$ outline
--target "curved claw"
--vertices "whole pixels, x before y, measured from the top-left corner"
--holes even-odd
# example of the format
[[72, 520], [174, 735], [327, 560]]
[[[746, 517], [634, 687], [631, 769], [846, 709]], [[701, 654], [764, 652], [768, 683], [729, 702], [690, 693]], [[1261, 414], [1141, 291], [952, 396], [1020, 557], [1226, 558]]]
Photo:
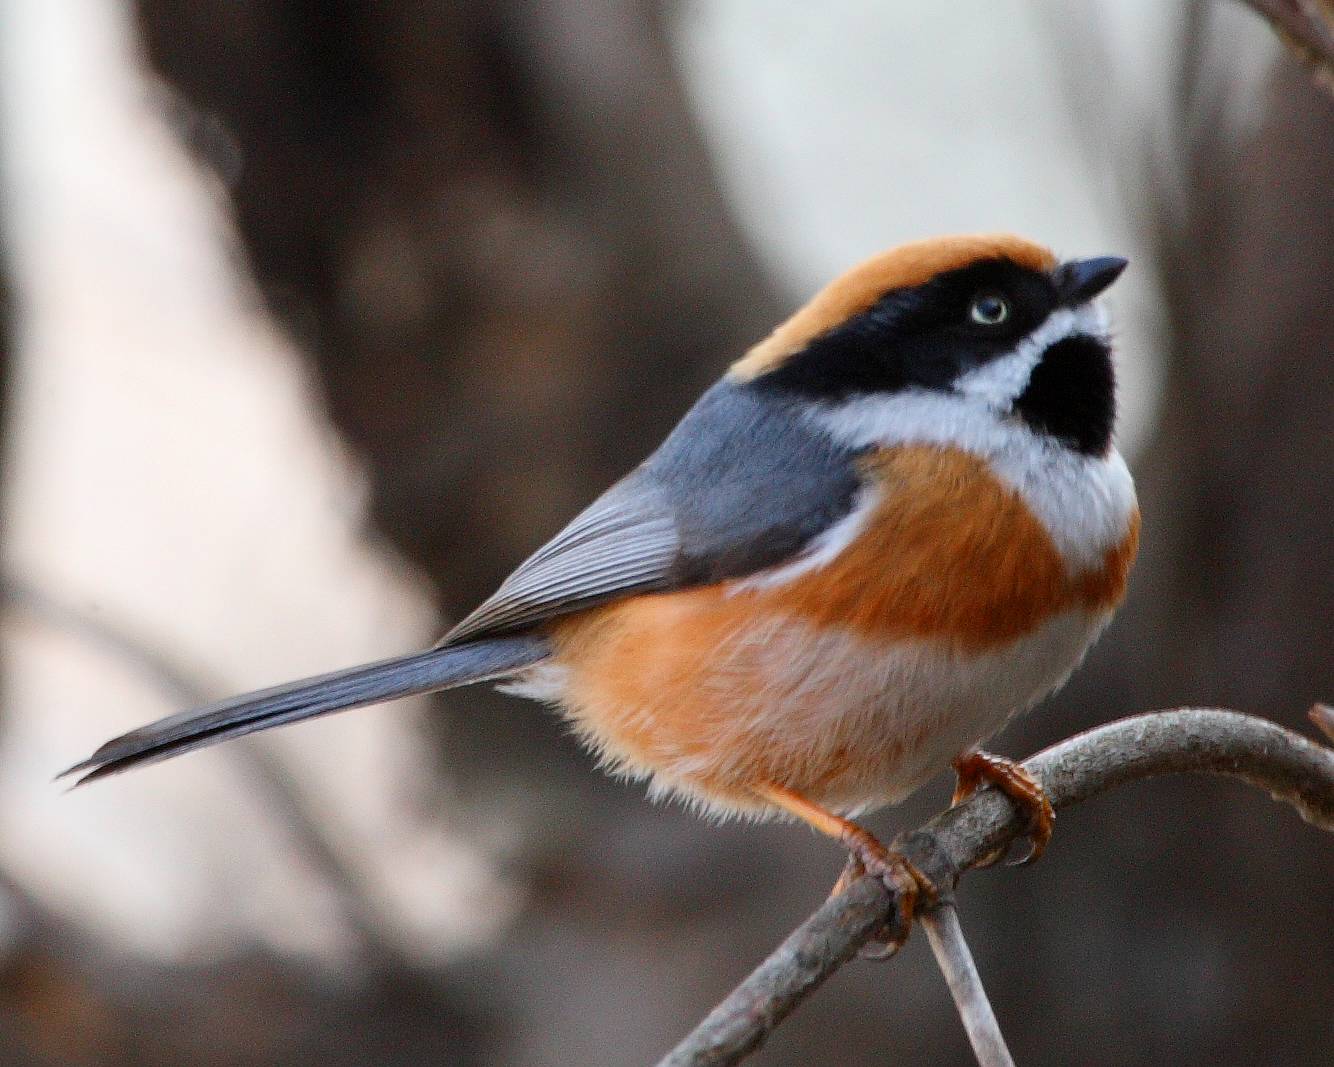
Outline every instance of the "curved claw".
[[[857, 958], [869, 960], [883, 960], [892, 957], [902, 946], [907, 937], [900, 931], [895, 930], [888, 924], [875, 932], [869, 940], [858, 949]], [[847, 889], [852, 883], [866, 874], [866, 868], [855, 854], [850, 854], [843, 870], [830, 892], [830, 897], [837, 896]]]
[[[1052, 835], [1055, 816], [1054, 810], [1041, 785], [1022, 765], [1002, 757], [979, 751], [956, 757], [952, 764], [958, 777], [952, 803], [959, 804], [985, 783], [992, 784], [1007, 796], [1029, 819], [1029, 851], [1019, 859], [1009, 862], [1008, 866], [1021, 866], [1034, 862], [1045, 850]], [[1003, 855], [1003, 851], [986, 857], [978, 866], [983, 867], [993, 864]]]
[[895, 897], [897, 903], [895, 919], [876, 932], [871, 939], [858, 950], [858, 958], [880, 960], [891, 958], [906, 943], [919, 902], [924, 898], [932, 903], [939, 897], [936, 887], [907, 857], [882, 845], [876, 838], [863, 830], [860, 834], [845, 841], [850, 850], [848, 862], [830, 894], [837, 895], [857, 879], [868, 873], [880, 878]]

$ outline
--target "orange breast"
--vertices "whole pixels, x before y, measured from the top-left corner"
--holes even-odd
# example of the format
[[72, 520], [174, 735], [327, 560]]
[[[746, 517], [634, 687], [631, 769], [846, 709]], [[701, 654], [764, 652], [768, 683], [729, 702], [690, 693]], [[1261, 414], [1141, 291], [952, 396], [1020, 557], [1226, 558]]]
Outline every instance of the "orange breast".
[[[1057, 615], [1079, 607], [1098, 617], [1120, 601], [1136, 546], [1138, 518], [1098, 569], [1071, 576], [1047, 533], [1016, 494], [997, 480], [984, 461], [955, 450], [915, 446], [885, 450], [867, 461], [883, 495], [861, 533], [834, 561], [781, 585], [739, 583], [629, 598], [552, 624], [558, 663], [566, 673], [564, 706], [577, 730], [615, 766], [733, 809], [748, 807], [749, 786], [762, 780], [834, 796], [850, 782], [891, 781], [897, 760], [907, 759], [950, 708], [900, 708], [894, 723], [875, 720], [883, 700], [863, 687], [852, 701], [848, 679], [876, 677], [878, 650], [920, 642], [940, 649], [937, 660], [947, 672], [955, 656], [995, 657]], [[813, 635], [840, 630], [858, 650], [831, 667], [811, 641], [792, 645], [794, 630]], [[1056, 675], [1069, 670], [1083, 649], [1077, 646]]]
[[959, 450], [929, 446], [906, 446], [877, 452], [865, 462], [884, 495], [860, 536], [830, 564], [766, 593], [766, 606], [824, 624], [845, 626], [874, 638], [941, 638], [972, 652], [1001, 646], [1036, 628], [1052, 616], [1076, 606], [1096, 611], [1115, 607], [1121, 600], [1139, 540], [1137, 511], [1123, 540], [1107, 553], [1100, 569], [1072, 576], [1048, 533], [1016, 492], [998, 480], [984, 460]]

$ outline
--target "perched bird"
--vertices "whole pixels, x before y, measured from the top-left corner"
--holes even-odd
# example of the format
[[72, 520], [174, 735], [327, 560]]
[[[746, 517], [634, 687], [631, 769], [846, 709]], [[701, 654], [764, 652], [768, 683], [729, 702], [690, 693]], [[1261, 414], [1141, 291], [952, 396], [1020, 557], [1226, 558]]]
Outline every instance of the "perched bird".
[[173, 716], [111, 740], [73, 769], [84, 782], [249, 733], [352, 707], [489, 680], [557, 706], [607, 767], [712, 813], [794, 817], [843, 842], [855, 869], [872, 870], [911, 900], [931, 888], [904, 858], [889, 851], [849, 816], [904, 798], [952, 762], [959, 776], [957, 799], [988, 779], [1030, 812], [1035, 853], [1051, 832], [1051, 808], [1035, 782], [1015, 764], [978, 751], [1009, 719], [1063, 684], [1121, 602], [1137, 547], [1139, 516], [1131, 475], [1113, 444], [1115, 377], [1105, 316], [1093, 300], [1122, 273], [1126, 260], [1108, 257], [1060, 262], [1047, 249], [1011, 235], [939, 237], [899, 246], [839, 277], [738, 361], [702, 396], [656, 451], [536, 552], [433, 649], [243, 696]]

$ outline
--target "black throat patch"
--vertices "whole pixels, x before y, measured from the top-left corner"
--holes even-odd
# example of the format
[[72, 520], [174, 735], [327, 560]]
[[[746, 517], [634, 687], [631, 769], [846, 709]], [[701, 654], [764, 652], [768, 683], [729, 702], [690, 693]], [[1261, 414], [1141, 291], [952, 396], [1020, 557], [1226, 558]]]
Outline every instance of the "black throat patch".
[[1104, 341], [1084, 334], [1063, 339], [1049, 347], [1034, 370], [1026, 387], [1014, 404], [1014, 412], [1035, 430], [1055, 437], [1082, 454], [1103, 455], [1110, 449], [1115, 417], [1115, 376], [1110, 350]]

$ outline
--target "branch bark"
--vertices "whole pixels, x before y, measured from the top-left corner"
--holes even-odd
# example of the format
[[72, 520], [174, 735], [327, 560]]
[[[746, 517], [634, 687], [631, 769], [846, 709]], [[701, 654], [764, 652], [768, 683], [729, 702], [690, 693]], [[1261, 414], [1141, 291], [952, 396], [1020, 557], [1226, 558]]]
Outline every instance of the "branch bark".
[[928, 937], [933, 953], [945, 979], [980, 1067], [1015, 1067], [984, 989], [960, 925], [954, 903], [947, 901], [925, 911], [919, 917], [919, 923]]
[[[1292, 806], [1308, 823], [1334, 833], [1334, 751], [1260, 718], [1220, 709], [1182, 709], [1134, 716], [1082, 733], [1033, 756], [1023, 764], [1043, 786], [1058, 811], [1123, 784], [1164, 774], [1197, 773], [1233, 777], [1267, 791], [1274, 799]], [[742, 1061], [794, 1009], [893, 916], [896, 903], [890, 891], [875, 878], [862, 877], [812, 915], [673, 1050], [658, 1067], [722, 1067]], [[962, 872], [1024, 832], [1023, 819], [995, 789], [984, 789], [894, 843], [939, 888], [947, 901]]]

